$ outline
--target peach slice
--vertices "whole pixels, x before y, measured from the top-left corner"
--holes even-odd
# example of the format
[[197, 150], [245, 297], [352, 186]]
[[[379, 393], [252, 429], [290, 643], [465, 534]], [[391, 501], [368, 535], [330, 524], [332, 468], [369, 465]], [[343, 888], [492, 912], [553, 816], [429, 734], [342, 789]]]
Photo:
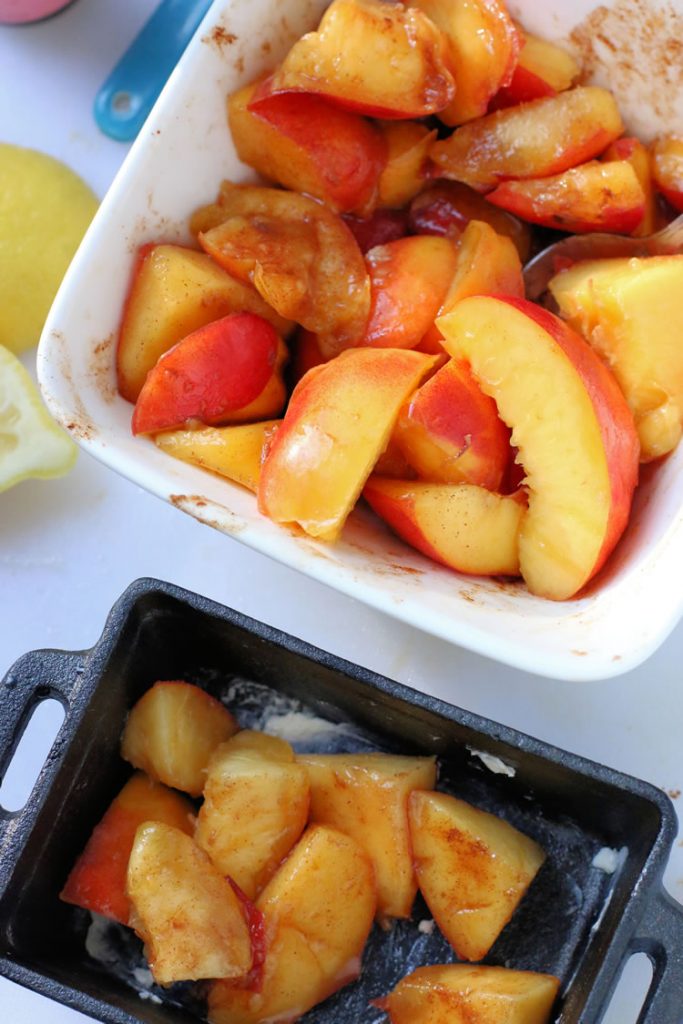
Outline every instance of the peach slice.
[[241, 979], [251, 970], [253, 960], [251, 936], [242, 906], [229, 881], [222, 877], [205, 854], [190, 837], [172, 826], [159, 822], [146, 822], [137, 830], [127, 870], [127, 890], [132, 906], [131, 923], [145, 943], [147, 957], [155, 982], [164, 985], [177, 981], [216, 978]]
[[409, 820], [418, 884], [438, 926], [461, 959], [477, 961], [485, 956], [512, 915], [545, 859], [545, 853], [537, 843], [495, 815], [482, 811], [451, 795], [424, 791], [412, 793], [409, 799]]
[[321, 95], [342, 106], [363, 114], [384, 118], [418, 118], [443, 110], [453, 98], [455, 89], [452, 74], [446, 64], [446, 44], [442, 35], [430, 19], [414, 7], [377, 0], [334, 0], [325, 13], [317, 30], [302, 37], [292, 48], [272, 79], [270, 88], [273, 93], [297, 91]]
[[356, 841], [336, 830], [323, 826], [311, 826], [260, 896], [256, 906], [264, 915], [267, 945], [263, 983], [259, 992], [243, 990], [223, 981], [216, 981], [208, 993], [208, 1018], [211, 1024], [253, 1024], [270, 1021], [286, 1024], [299, 1018], [309, 1009], [358, 976], [361, 956], [376, 911], [376, 894], [372, 864]]
[[358, 342], [362, 336], [370, 309], [370, 284], [363, 257], [351, 232], [338, 216], [311, 198], [290, 192], [252, 186], [237, 186], [223, 182], [217, 205], [223, 219], [221, 223], [199, 235], [200, 243], [219, 264], [239, 279], [250, 282], [272, 307], [319, 335], [319, 345], [328, 357]]
[[257, 491], [261, 465], [273, 437], [280, 424], [281, 420], [270, 420], [258, 423], [218, 428], [208, 427], [204, 429], [172, 431], [156, 435], [155, 442], [158, 447], [173, 457], [211, 471], [242, 485], [253, 492]]
[[121, 756], [135, 767], [143, 770], [154, 779], [195, 796], [201, 795], [205, 781], [207, 765], [214, 749], [237, 731], [238, 727], [236, 720], [222, 704], [199, 687], [182, 681], [159, 681], [146, 691], [129, 713], [121, 740]]
[[492, 491], [499, 490], [511, 456], [509, 429], [501, 421], [494, 401], [482, 392], [466, 365], [451, 359], [410, 397], [399, 413], [392, 439], [419, 477], [432, 483], [471, 483]]
[[679, 212], [683, 212], [683, 137], [672, 135], [667, 135], [657, 139], [652, 146], [652, 173], [657, 188], [673, 207]]
[[500, 109], [558, 93], [569, 89], [579, 76], [580, 68], [572, 56], [564, 49], [532, 34], [517, 26], [523, 45], [510, 82], [497, 93], [491, 104], [491, 109]]
[[239, 733], [216, 748], [208, 764], [203, 803], [198, 815], [195, 840], [209, 855], [220, 873], [231, 877], [251, 900], [261, 891], [300, 837], [307, 822], [310, 799], [310, 787], [305, 769], [295, 762], [294, 754], [289, 744], [278, 738], [246, 730]]
[[574, 88], [560, 94], [492, 113], [458, 129], [447, 140], [435, 142], [430, 154], [441, 176], [461, 181], [480, 191], [487, 191], [506, 179], [542, 178], [559, 173], [595, 157], [623, 133], [623, 124], [613, 96], [605, 89], [590, 86]]
[[500, 495], [471, 484], [436, 484], [388, 479], [373, 475], [364, 488], [363, 496], [373, 509], [401, 538], [431, 559], [457, 571], [473, 575], [519, 575], [518, 540], [526, 509], [526, 499], [522, 492], [511, 495]]
[[[468, 296], [486, 294], [524, 296], [524, 284], [521, 264], [517, 250], [509, 238], [498, 234], [487, 223], [473, 220], [466, 227], [457, 245], [457, 266], [440, 311], [441, 316], [447, 314], [461, 301]], [[425, 351], [438, 352], [442, 350], [442, 336], [438, 325], [434, 322], [425, 333], [420, 348]]]
[[428, 174], [428, 157], [431, 146], [437, 136], [436, 130], [431, 131], [423, 124], [411, 121], [392, 121], [379, 124], [387, 149], [386, 163], [379, 179], [379, 190], [378, 203], [379, 207], [400, 208], [410, 202], [424, 187]]
[[294, 325], [275, 313], [253, 288], [234, 279], [205, 254], [177, 245], [149, 244], [139, 250], [130, 291], [125, 304], [117, 348], [117, 380], [120, 394], [129, 401], [136, 402], [149, 371], [154, 367], [160, 356], [189, 334], [211, 322], [237, 312], [252, 312], [267, 319], [281, 335], [288, 333]]
[[184, 338], [162, 356], [148, 375], [136, 403], [132, 421], [133, 434], [149, 433], [180, 428], [190, 420], [197, 420], [208, 425], [261, 419], [278, 415], [285, 403], [286, 393], [280, 370], [288, 352], [273, 327], [264, 319], [248, 312], [232, 315], [206, 325]]
[[626, 527], [638, 474], [639, 446], [632, 415], [615, 379], [587, 343], [558, 318], [527, 300], [510, 297], [471, 297], [461, 301], [452, 313], [437, 320], [446, 350], [454, 357], [468, 360], [481, 389], [495, 400], [502, 420], [512, 429], [512, 444], [519, 449], [518, 457], [525, 470], [530, 505], [520, 527], [519, 552], [521, 573], [532, 593], [555, 600], [569, 599], [602, 567]]
[[446, 296], [458, 263], [458, 253], [449, 238], [435, 236], [412, 236], [371, 249], [366, 258], [371, 284], [371, 309], [362, 345], [389, 348], [414, 348], [432, 325]]
[[660, 457], [673, 449], [679, 442], [683, 427], [683, 350], [681, 346], [682, 319], [680, 297], [683, 286], [683, 256], [671, 255], [644, 259], [622, 258], [582, 262], [553, 278], [549, 286], [562, 315], [576, 330], [580, 331], [613, 372], [634, 416], [642, 450], [641, 459], [646, 462]]
[[475, 1024], [522, 1024], [549, 1024], [551, 1011], [560, 987], [559, 979], [547, 974], [496, 967], [458, 964], [421, 967], [402, 979], [387, 997], [378, 1001], [378, 1005], [388, 1013], [392, 1024]]
[[299, 755], [297, 761], [307, 772], [311, 787], [311, 822], [328, 825], [354, 838], [372, 860], [377, 886], [377, 912], [380, 918], [409, 917], [417, 891], [417, 884], [414, 873], [408, 823], [408, 796], [414, 789], [430, 789], [436, 784], [436, 763], [433, 757], [418, 758], [375, 753], [367, 754]]
[[336, 540], [377, 459], [387, 445], [398, 411], [404, 401], [434, 364], [434, 358], [410, 350], [361, 348], [346, 351], [335, 359], [308, 372], [293, 391], [282, 426], [278, 431], [262, 468], [258, 494], [260, 512], [281, 523], [296, 523], [310, 535], [332, 541]]
[[119, 792], [92, 833], [69, 875], [60, 895], [61, 899], [127, 925], [130, 917], [130, 905], [126, 892], [126, 877], [128, 862], [138, 826], [149, 820], [163, 822], [191, 835], [194, 828], [194, 807], [186, 798], [149, 778], [141, 772], [136, 772]]
[[414, 199], [410, 209], [410, 226], [414, 234], [431, 234], [456, 236], [462, 233], [472, 220], [485, 222], [498, 234], [508, 237], [515, 244], [522, 264], [529, 258], [531, 243], [531, 232], [529, 226], [505, 211], [491, 204], [482, 195], [461, 182], [449, 181], [440, 181], [427, 189]]
[[516, 28], [502, 0], [415, 0], [415, 6], [425, 13], [443, 32], [448, 42], [447, 65], [455, 80], [455, 97], [438, 115], [447, 125], [457, 125], [485, 115], [490, 100], [500, 88], [509, 82], [516, 64], [521, 42]]
[[400, 239], [408, 233], [408, 214], [407, 210], [387, 209], [378, 209], [369, 218], [362, 218], [346, 215], [342, 218], [353, 234], [363, 254], [376, 246]]
[[631, 163], [625, 160], [616, 160], [608, 162], [592, 161], [550, 177], [504, 182], [486, 196], [488, 201], [528, 221], [548, 227], [575, 233], [602, 231], [626, 234], [633, 232], [643, 220], [645, 209], [645, 196], [637, 175]]
[[644, 199], [644, 211], [642, 219], [636, 228], [631, 232], [634, 236], [641, 237], [652, 234], [661, 226], [659, 213], [653, 183], [650, 155], [647, 148], [637, 139], [633, 137], [624, 137], [613, 143], [602, 155], [601, 160], [610, 161], [624, 160], [630, 163], [642, 188]]
[[378, 180], [386, 161], [386, 144], [377, 128], [359, 115], [343, 110], [316, 96], [304, 94], [269, 95], [267, 82], [250, 84], [232, 95], [228, 102], [229, 125], [239, 158], [265, 177], [297, 192], [303, 192], [322, 199], [332, 210], [362, 212], [373, 207], [377, 192]]

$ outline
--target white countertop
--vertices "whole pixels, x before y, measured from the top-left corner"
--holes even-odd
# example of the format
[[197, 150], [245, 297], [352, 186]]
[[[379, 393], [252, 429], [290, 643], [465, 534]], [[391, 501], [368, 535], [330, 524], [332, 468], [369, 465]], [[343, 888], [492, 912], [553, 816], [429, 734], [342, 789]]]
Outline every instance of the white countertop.
[[[511, 670], [425, 635], [313, 582], [202, 525], [105, 469], [82, 453], [75, 470], [61, 481], [25, 483], [0, 496], [0, 676], [23, 652], [40, 647], [84, 648], [96, 641], [110, 606], [131, 581], [142, 576], [158, 577], [199, 592], [340, 655], [417, 688], [654, 783], [674, 796], [683, 788], [683, 679], [683, 624], [644, 666], [624, 676], [600, 683], [562, 683]], [[63, 14], [34, 27], [0, 27], [0, 140], [37, 148], [66, 161], [102, 196], [125, 156], [128, 147], [101, 136], [90, 115], [94, 93], [154, 7], [156, 0], [79, 0]], [[82, 1016], [0, 979], [0, 1015], [7, 1024], [75, 1024]], [[631, 1024], [635, 1019], [637, 972], [629, 973], [604, 1024]], [[670, 892], [683, 902], [683, 842], [679, 837], [665, 879]], [[39, 734], [22, 754], [28, 761], [41, 747]]]

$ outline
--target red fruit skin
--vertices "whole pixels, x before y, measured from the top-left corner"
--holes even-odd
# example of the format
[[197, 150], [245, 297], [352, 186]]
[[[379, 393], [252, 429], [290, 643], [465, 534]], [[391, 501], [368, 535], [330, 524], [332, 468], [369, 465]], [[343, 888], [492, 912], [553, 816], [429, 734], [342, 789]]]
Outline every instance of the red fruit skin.
[[102, 818], [93, 830], [82, 852], [74, 865], [59, 897], [65, 901], [95, 912], [124, 925], [129, 923], [130, 905], [126, 891], [127, 867], [137, 828], [147, 820], [160, 820], [181, 828], [188, 834], [192, 833], [193, 806], [184, 796], [153, 781], [139, 771], [133, 775], [110, 805]]
[[162, 356], [148, 375], [135, 407], [131, 424], [134, 435], [181, 428], [189, 419], [196, 419], [205, 424], [219, 424], [232, 413], [247, 406], [259, 396], [275, 371], [280, 341], [277, 333], [267, 321], [252, 313], [237, 313], [213, 322], [190, 334]]
[[236, 987], [243, 988], [256, 992], [260, 992], [263, 986], [264, 970], [267, 948], [267, 944], [264, 915], [248, 897], [234, 880], [228, 875], [228, 881], [241, 904], [244, 915], [250, 934], [253, 958], [251, 970], [247, 976], [236, 983]]
[[296, 92], [274, 93], [270, 91], [271, 79], [266, 79], [259, 87], [248, 106], [249, 111], [283, 134], [313, 158], [318, 168], [328, 195], [340, 211], [358, 209], [372, 200], [387, 157], [386, 144], [380, 132], [372, 123], [361, 116], [339, 107], [316, 95]]
[[378, 245], [383, 245], [404, 237], [409, 233], [407, 210], [387, 209], [380, 209], [373, 213], [369, 218], [363, 219], [350, 215], [346, 215], [342, 218], [353, 234], [363, 254]]
[[507, 86], [503, 86], [496, 94], [489, 105], [489, 112], [513, 106], [526, 102], [557, 94], [555, 89], [545, 80], [528, 69], [518, 64], [514, 71], [511, 81]]

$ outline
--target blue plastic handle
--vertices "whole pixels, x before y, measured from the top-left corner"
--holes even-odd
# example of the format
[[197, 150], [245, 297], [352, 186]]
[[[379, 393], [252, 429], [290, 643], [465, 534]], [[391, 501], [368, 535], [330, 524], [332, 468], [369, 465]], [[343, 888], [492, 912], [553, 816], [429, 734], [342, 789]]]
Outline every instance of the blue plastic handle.
[[101, 130], [107, 135], [119, 141], [129, 141], [135, 138], [172, 71], [211, 4], [212, 0], [162, 0], [140, 32], [114, 68], [96, 96], [94, 106], [94, 117]]

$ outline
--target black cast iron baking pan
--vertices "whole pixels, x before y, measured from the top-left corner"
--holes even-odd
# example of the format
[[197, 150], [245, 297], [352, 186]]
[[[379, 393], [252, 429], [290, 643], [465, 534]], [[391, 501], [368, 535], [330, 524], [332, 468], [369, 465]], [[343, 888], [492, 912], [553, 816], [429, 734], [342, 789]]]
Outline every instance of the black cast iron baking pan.
[[[672, 803], [656, 788], [404, 687], [194, 594], [154, 580], [140, 580], [131, 586], [112, 609], [99, 642], [87, 652], [36, 651], [23, 656], [1, 683], [0, 771], [3, 775], [34, 706], [49, 696], [65, 705], [66, 718], [25, 808], [14, 815], [0, 809], [0, 974], [109, 1024], [190, 1024], [203, 1014], [191, 987], [147, 988], [139, 943], [124, 929], [104, 924], [107, 953], [91, 957], [93, 934], [89, 914], [60, 902], [57, 894], [92, 829], [130, 772], [118, 755], [119, 736], [129, 707], [157, 679], [184, 678], [224, 698], [246, 725], [260, 724], [271, 711], [304, 711], [341, 725], [323, 739], [327, 749], [366, 748], [439, 755], [440, 786], [500, 815], [540, 841], [549, 858], [485, 962], [553, 973], [563, 980], [554, 1024], [599, 1024], [625, 960], [634, 952], [646, 952], [654, 966], [653, 980], [637, 1024], [679, 1024], [683, 1019], [683, 909], [663, 891], [661, 877], [677, 829]], [[361, 980], [307, 1014], [306, 1024], [372, 1024], [386, 1018], [368, 1001], [389, 991], [399, 978], [420, 963], [446, 962], [454, 957], [439, 934], [418, 923], [429, 914], [417, 902], [415, 920], [371, 935]], [[592, 863], [602, 847], [621, 852], [615, 872], [607, 873]]]

